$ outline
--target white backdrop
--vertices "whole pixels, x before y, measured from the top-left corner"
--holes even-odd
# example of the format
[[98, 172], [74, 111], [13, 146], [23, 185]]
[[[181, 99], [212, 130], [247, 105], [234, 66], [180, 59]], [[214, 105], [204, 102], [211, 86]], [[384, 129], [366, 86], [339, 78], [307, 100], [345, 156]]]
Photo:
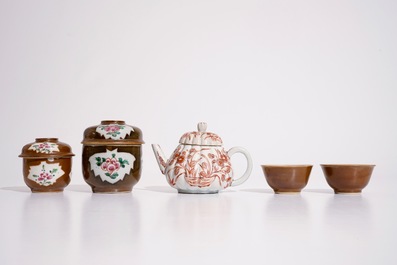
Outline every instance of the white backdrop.
[[[167, 154], [172, 152], [184, 132], [195, 130], [198, 121], [207, 121], [209, 130], [221, 136], [227, 149], [237, 145], [247, 148], [253, 157], [254, 167], [251, 177], [243, 186], [268, 188], [260, 168], [261, 163], [310, 163], [314, 166], [307, 189], [328, 189], [319, 165], [323, 163], [373, 163], [377, 165], [368, 189], [390, 189], [396, 184], [397, 132], [397, 33], [397, 1], [319, 1], [315, 0], [255, 1], [250, 0], [180, 1], [173, 0], [163, 1], [54, 1], [0, 0], [0, 86], [2, 93], [0, 98], [1, 144], [2, 149], [0, 187], [24, 186], [21, 160], [18, 156], [23, 146], [38, 137], [55, 137], [71, 145], [75, 154], [72, 184], [84, 184], [81, 169], [81, 142], [84, 129], [106, 119], [120, 119], [143, 130], [145, 140], [142, 178], [136, 187], [159, 186], [167, 185], [157, 166], [149, 144], [160, 143]], [[233, 159], [237, 174], [244, 171], [245, 163], [242, 156]]]

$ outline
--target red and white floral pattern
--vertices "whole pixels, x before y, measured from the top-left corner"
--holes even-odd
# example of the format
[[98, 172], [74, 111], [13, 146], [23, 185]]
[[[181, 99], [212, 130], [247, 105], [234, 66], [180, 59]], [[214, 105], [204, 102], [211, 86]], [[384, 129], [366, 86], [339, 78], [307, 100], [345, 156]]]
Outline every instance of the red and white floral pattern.
[[[214, 133], [206, 132], [207, 125], [204, 121], [197, 124], [198, 131], [183, 134], [180, 140], [180, 144], [168, 160], [158, 144], [151, 144], [161, 171], [166, 177], [169, 184], [180, 192], [185, 193], [215, 193], [230, 186], [234, 186], [239, 185], [246, 181], [250, 174], [252, 169], [252, 160], [249, 154], [244, 148], [238, 147], [234, 147], [226, 152], [222, 146], [222, 141], [220, 137]], [[234, 153], [241, 153], [247, 158], [247, 168], [244, 174], [238, 179], [233, 179], [233, 173], [230, 158]]]
[[180, 143], [184, 144], [188, 144], [209, 145], [222, 145], [222, 139], [216, 134], [209, 132], [198, 132], [194, 131], [196, 132], [190, 132], [183, 134], [181, 138], [180, 139]]
[[229, 157], [223, 148], [200, 148], [192, 146], [188, 146], [180, 145], [173, 153], [167, 164], [166, 172], [167, 179], [170, 185], [178, 189], [183, 190], [193, 187], [205, 190], [207, 188], [211, 189], [212, 186], [216, 190], [223, 189], [231, 186], [233, 173]]

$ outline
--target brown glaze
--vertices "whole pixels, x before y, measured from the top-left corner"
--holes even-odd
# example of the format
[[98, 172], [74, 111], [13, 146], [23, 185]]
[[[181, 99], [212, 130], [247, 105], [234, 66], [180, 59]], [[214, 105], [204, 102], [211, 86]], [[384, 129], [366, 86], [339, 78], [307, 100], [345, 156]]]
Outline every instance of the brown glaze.
[[264, 173], [266, 180], [269, 185], [274, 191], [276, 193], [298, 193], [307, 185], [310, 174], [311, 173], [312, 165], [261, 165], [262, 169]]
[[[138, 127], [127, 125], [133, 128], [133, 131], [129, 134], [123, 139], [117, 140], [111, 139], [107, 139], [102, 135], [95, 131], [99, 125], [95, 125], [97, 126], [92, 126], [88, 128], [84, 132], [84, 138], [81, 144], [94, 146], [97, 145], [115, 145], [113, 144], [122, 145], [139, 145], [144, 144], [142, 137], [142, 131]], [[124, 121], [112, 120], [104, 120], [106, 121], [101, 121], [101, 125], [109, 125], [111, 124], [126, 125]]]
[[[29, 188], [30, 188], [32, 192], [62, 192], [66, 186], [70, 183], [71, 179], [70, 179], [72, 164], [72, 156], [74, 156], [69, 145], [65, 143], [59, 142], [57, 138], [36, 138], [36, 142], [25, 145], [22, 149], [21, 155], [19, 157], [23, 157], [23, 171], [24, 181]], [[47, 165], [55, 165], [60, 167], [64, 173], [58, 178], [57, 178], [55, 182], [50, 185], [43, 185], [38, 182], [28, 178], [30, 172], [32, 168], [36, 168], [43, 163]], [[57, 144], [57, 150], [53, 150], [50, 152], [42, 152], [31, 149], [32, 145], [42, 144], [43, 143]]]
[[322, 164], [321, 167], [327, 182], [331, 188], [333, 188], [335, 193], [361, 193], [362, 189], [366, 187], [371, 177], [375, 165], [352, 165], [344, 164], [346, 165], [338, 164], [331, 165], [327, 164]]
[[[62, 192], [66, 186], [70, 183], [71, 179], [70, 176], [72, 164], [72, 158], [56, 158], [51, 162], [45, 159], [23, 159], [23, 169], [24, 181], [29, 188], [30, 188], [32, 192]], [[35, 166], [39, 166], [42, 161], [46, 161], [48, 164], [52, 164], [59, 163], [65, 173], [61, 177], [57, 179], [55, 183], [49, 186], [43, 186], [39, 184], [34, 181], [27, 178], [29, 171], [30, 167]]]
[[[58, 138], [37, 138], [36, 137], [35, 142], [27, 144], [22, 148], [22, 151], [19, 157], [26, 158], [43, 158], [53, 157], [51, 158], [60, 157], [65, 157], [74, 156], [74, 155], [71, 150], [71, 148], [68, 144], [58, 141]], [[29, 149], [33, 144], [38, 143], [43, 143], [45, 142], [52, 143], [56, 144], [59, 151], [54, 151], [50, 153], [44, 153], [38, 152], [32, 149]]]
[[[133, 187], [139, 180], [141, 176], [141, 159], [137, 159], [141, 157], [141, 146], [84, 146], [83, 149], [82, 159], [83, 163], [83, 174], [84, 180], [91, 186], [93, 193], [108, 193], [127, 192], [131, 192]], [[118, 152], [124, 152], [131, 153], [136, 159], [133, 165], [133, 169], [131, 169], [130, 173], [125, 176], [123, 180], [113, 184], [106, 182], [102, 181], [101, 178], [95, 176], [88, 161], [91, 156], [97, 153], [103, 153], [107, 151], [105, 150], [111, 151], [115, 150], [116, 148]]]
[[[142, 131], [136, 127], [128, 125], [123, 121], [111, 120], [113, 121], [102, 121], [100, 125], [90, 127], [85, 130], [83, 139], [82, 168], [84, 180], [90, 185], [94, 193], [108, 193], [131, 192], [133, 187], [139, 180], [141, 176], [142, 152], [142, 145], [144, 142], [142, 139]], [[100, 159], [101, 158], [112, 158], [109, 152], [113, 151], [117, 154], [130, 154], [135, 158], [135, 162], [127, 161], [127, 167], [131, 166], [130, 170], [124, 174], [118, 170], [108, 172], [102, 172], [102, 177], [94, 172], [94, 169], [89, 161], [91, 157]], [[112, 125], [129, 126], [134, 130], [119, 139], [105, 138], [105, 136], [97, 132], [97, 128], [102, 125]], [[116, 172], [118, 176], [122, 175], [123, 178], [114, 183], [109, 182], [111, 179], [104, 177], [104, 173], [112, 174]], [[114, 157], [120, 159], [122, 155]], [[101, 167], [97, 164], [97, 171]]]

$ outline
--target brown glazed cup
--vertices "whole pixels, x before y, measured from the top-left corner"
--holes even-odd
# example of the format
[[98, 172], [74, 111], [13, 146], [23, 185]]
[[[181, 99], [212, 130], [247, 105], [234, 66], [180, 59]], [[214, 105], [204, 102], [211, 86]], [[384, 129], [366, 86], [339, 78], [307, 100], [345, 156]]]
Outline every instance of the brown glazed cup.
[[26, 185], [30, 188], [32, 192], [62, 192], [66, 186], [70, 183], [71, 179], [70, 179], [72, 163], [72, 156], [74, 156], [69, 145], [65, 143], [59, 142], [57, 138], [36, 138], [36, 141], [28, 144], [23, 147], [19, 157], [23, 158], [23, 174]]
[[371, 177], [375, 165], [355, 164], [321, 164], [321, 167], [327, 182], [331, 188], [333, 188], [335, 193], [361, 193], [362, 189], [366, 187]]
[[310, 174], [311, 173], [312, 165], [261, 165], [262, 169], [264, 173], [266, 180], [269, 185], [274, 191], [276, 193], [298, 193], [307, 185]]
[[139, 180], [141, 176], [141, 170], [142, 144], [144, 143], [142, 139], [142, 132], [139, 128], [128, 125], [123, 121], [115, 120], [105, 120], [99, 125], [89, 127], [84, 132], [82, 159], [82, 167], [84, 179], [91, 187], [94, 193], [108, 193], [131, 192], [133, 187]]

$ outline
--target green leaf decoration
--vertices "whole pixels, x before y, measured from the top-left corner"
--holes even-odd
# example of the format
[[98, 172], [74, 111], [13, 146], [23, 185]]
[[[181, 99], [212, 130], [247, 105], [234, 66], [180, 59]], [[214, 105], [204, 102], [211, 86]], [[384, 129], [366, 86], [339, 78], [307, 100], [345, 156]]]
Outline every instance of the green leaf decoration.
[[100, 162], [101, 160], [101, 158], [99, 157], [94, 158], [96, 159], [96, 161]]
[[102, 163], [106, 161], [106, 159], [104, 158], [102, 158]]
[[109, 173], [105, 173], [106, 176], [110, 177], [110, 174]]
[[125, 165], [129, 165], [129, 162], [126, 160], [121, 159], [123, 158], [119, 158], [119, 161], [122, 168], [125, 168]]
[[[57, 170], [56, 168], [52, 170], [52, 173], [56, 173], [58, 169]], [[51, 171], [50, 172], [51, 174]]]
[[34, 178], [38, 178], [38, 175], [33, 175]]
[[114, 179], [119, 176], [118, 173], [115, 173], [111, 176], [109, 176], [113, 179]]
[[101, 162], [97, 162], [96, 164], [97, 166], [101, 166], [103, 164]]
[[112, 158], [115, 158], [116, 155], [114, 154], [112, 154]]

